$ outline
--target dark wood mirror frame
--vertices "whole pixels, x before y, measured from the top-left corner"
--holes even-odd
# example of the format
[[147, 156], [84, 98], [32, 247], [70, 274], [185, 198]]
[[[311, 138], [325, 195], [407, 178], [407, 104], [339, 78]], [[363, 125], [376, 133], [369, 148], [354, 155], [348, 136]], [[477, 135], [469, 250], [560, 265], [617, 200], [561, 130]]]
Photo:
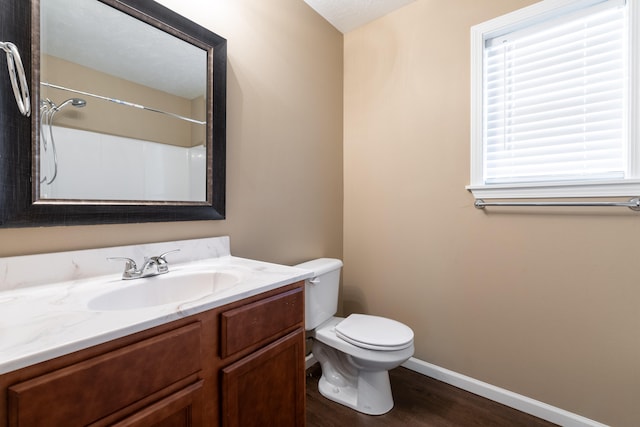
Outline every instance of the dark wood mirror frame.
[[[39, 202], [35, 200], [35, 189], [32, 181], [34, 162], [33, 132], [38, 132], [39, 74], [40, 37], [39, 28], [40, 0], [4, 0], [0, 16], [0, 40], [14, 42], [20, 51], [30, 85], [32, 117], [23, 117], [16, 106], [9, 80], [5, 73], [1, 73], [0, 84], [0, 227], [23, 227], [203, 220], [225, 219], [226, 137], [226, 65], [227, 59], [225, 39], [151, 0], [97, 0], [154, 25], [169, 33], [183, 33], [209, 48], [207, 135], [207, 201], [194, 203], [113, 201], [102, 202], [71, 200], [67, 201]], [[0, 69], [6, 69], [6, 64], [0, 64]]]

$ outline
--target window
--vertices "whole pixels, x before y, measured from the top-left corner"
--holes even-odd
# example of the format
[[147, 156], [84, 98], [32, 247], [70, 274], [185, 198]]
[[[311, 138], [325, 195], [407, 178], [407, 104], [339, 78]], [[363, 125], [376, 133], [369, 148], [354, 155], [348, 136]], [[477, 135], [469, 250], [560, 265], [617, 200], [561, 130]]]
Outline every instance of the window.
[[472, 28], [472, 41], [471, 184], [467, 187], [477, 198], [635, 196], [640, 195], [640, 142], [636, 136], [637, 89], [633, 51], [632, 21], [637, 0], [547, 0]]

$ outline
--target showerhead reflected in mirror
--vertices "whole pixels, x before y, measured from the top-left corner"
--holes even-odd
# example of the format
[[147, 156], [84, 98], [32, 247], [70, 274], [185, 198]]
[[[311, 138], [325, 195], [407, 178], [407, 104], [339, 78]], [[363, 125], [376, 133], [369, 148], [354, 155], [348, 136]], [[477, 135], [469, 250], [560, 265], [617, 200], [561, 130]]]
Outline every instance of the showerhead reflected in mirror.
[[209, 105], [209, 60], [207, 46], [179, 32], [172, 32], [143, 20], [131, 10], [120, 10], [118, 2], [90, 0], [40, 0], [40, 78], [39, 87], [41, 103], [39, 160], [37, 200], [122, 201], [201, 203], [207, 202], [208, 165], [207, 144]]
[[64, 101], [60, 106], [53, 108], [57, 111], [61, 110], [61, 109], [70, 104], [75, 107], [80, 108], [86, 106], [86, 102], [84, 99], [76, 98], [71, 98]]
[[41, 193], [46, 195], [46, 191], [57, 177], [57, 153], [53, 129], [54, 117], [61, 110], [68, 105], [78, 108], [82, 108], [86, 106], [86, 100], [79, 98], [72, 98], [68, 99], [58, 106], [51, 100], [47, 98], [41, 101], [40, 114], [40, 175]]

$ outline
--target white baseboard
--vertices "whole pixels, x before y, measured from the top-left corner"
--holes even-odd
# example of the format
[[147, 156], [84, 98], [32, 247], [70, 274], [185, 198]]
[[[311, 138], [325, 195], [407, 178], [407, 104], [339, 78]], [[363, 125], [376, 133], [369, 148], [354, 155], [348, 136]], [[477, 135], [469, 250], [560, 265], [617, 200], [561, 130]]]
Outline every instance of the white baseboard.
[[607, 427], [605, 425], [581, 416], [513, 392], [492, 385], [423, 361], [412, 357], [406, 362], [402, 366], [416, 372], [454, 386], [491, 400], [564, 427]]
[[317, 358], [316, 360], [312, 353], [311, 353], [307, 355], [305, 359], [305, 370], [309, 369], [311, 367], [317, 363], [318, 363]]

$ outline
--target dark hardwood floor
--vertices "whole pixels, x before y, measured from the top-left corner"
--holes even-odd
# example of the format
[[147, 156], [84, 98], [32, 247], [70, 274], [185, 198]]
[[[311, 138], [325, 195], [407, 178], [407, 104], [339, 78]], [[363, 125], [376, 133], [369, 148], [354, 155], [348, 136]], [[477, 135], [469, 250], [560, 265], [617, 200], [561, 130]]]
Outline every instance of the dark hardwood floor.
[[307, 375], [306, 395], [307, 399], [307, 411], [306, 415], [307, 427], [392, 427], [396, 426], [407, 427], [454, 427], [480, 426], [503, 427], [547, 427], [556, 425], [532, 416], [401, 367], [390, 371], [390, 377], [395, 405], [389, 413], [379, 416], [370, 416], [362, 414], [324, 398], [318, 391], [318, 382], [320, 375], [320, 370], [317, 364]]

